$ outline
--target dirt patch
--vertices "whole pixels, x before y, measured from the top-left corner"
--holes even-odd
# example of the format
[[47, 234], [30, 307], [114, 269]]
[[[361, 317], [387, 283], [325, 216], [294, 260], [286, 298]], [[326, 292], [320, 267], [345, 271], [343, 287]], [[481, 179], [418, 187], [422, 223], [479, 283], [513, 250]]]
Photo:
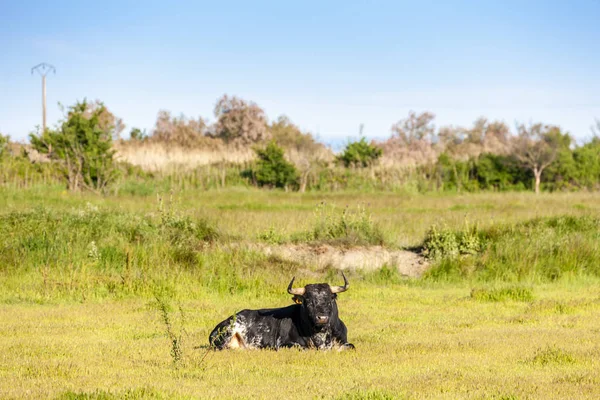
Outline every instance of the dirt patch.
[[289, 261], [316, 266], [320, 268], [332, 267], [343, 270], [355, 270], [359, 269], [372, 270], [380, 268], [385, 264], [396, 267], [401, 274], [408, 277], [420, 277], [428, 266], [427, 260], [415, 252], [403, 250], [389, 250], [381, 246], [359, 247], [344, 249], [326, 245], [313, 246], [285, 244], [286, 245], [258, 245], [261, 251], [268, 255], [273, 255]]

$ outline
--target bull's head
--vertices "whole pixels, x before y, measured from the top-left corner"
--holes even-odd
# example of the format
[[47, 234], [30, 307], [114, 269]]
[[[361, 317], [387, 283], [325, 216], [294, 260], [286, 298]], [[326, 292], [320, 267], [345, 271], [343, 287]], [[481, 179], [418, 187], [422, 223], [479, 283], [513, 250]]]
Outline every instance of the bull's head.
[[311, 322], [316, 326], [323, 326], [329, 323], [330, 319], [337, 318], [337, 308], [335, 300], [338, 293], [345, 292], [348, 288], [349, 284], [343, 272], [342, 273], [344, 280], [344, 286], [331, 286], [327, 284], [309, 284], [302, 288], [292, 288], [295, 276], [291, 281], [288, 287], [288, 293], [294, 295], [294, 302], [301, 304]]

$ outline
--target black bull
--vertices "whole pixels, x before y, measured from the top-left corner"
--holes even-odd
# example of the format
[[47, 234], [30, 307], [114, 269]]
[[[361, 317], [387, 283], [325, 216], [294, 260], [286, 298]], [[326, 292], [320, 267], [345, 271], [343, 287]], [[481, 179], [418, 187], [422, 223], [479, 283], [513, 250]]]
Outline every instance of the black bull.
[[294, 277], [288, 287], [288, 293], [293, 294], [296, 304], [281, 308], [253, 310], [243, 310], [223, 321], [216, 326], [209, 336], [210, 345], [216, 349], [235, 348], [263, 348], [278, 349], [284, 347], [314, 348], [318, 349], [345, 348], [355, 348], [352, 344], [347, 342], [347, 328], [338, 315], [338, 310], [336, 302], [337, 293], [345, 292], [348, 288], [348, 282], [343, 272], [344, 286], [331, 286], [324, 283], [307, 285], [303, 288], [293, 288]]

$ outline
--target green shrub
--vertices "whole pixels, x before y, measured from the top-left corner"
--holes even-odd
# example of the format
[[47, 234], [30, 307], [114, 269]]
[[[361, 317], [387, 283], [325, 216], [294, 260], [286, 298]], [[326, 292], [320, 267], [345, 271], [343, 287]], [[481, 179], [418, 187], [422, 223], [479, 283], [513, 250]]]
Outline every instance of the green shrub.
[[456, 231], [445, 228], [439, 229], [435, 224], [427, 231], [423, 246], [423, 254], [431, 259], [439, 259], [445, 257], [455, 257], [462, 254], [475, 254], [482, 249], [482, 244], [477, 231], [477, 227], [470, 227], [467, 222], [464, 229], [460, 231]]
[[[426, 279], [441, 280], [464, 278], [474, 278], [484, 281], [536, 281], [547, 282], [580, 275], [600, 276], [600, 218], [589, 216], [559, 216], [548, 218], [538, 218], [513, 225], [497, 225], [484, 230], [468, 229], [461, 231], [431, 229], [426, 236], [423, 246], [425, 254], [434, 260], [434, 264], [425, 275]], [[473, 257], [461, 258], [456, 255], [465, 254], [468, 249]]]
[[341, 154], [337, 156], [337, 160], [342, 163], [346, 167], [366, 167], [372, 165], [382, 154], [382, 149], [374, 145], [367, 143], [366, 138], [362, 137], [359, 141], [355, 142], [349, 143]]
[[469, 174], [477, 180], [481, 189], [504, 191], [509, 190], [523, 190], [528, 186], [531, 181], [531, 176], [530, 172], [520, 166], [512, 157], [508, 156], [485, 153], [479, 156], [474, 162], [473, 167], [473, 171]]
[[282, 233], [277, 232], [273, 226], [272, 226], [266, 231], [262, 232], [257, 236], [260, 240], [270, 244], [280, 244], [284, 242], [285, 240], [284, 235], [280, 234]]
[[85, 189], [97, 192], [102, 192], [116, 180], [119, 172], [113, 160], [115, 152], [112, 148], [112, 139], [110, 131], [113, 127], [102, 129], [100, 117], [107, 111], [104, 106], [91, 109], [87, 102], [83, 100], [70, 107], [65, 121], [63, 121], [59, 129], [55, 131], [49, 129], [36, 135], [31, 133], [30, 138], [33, 148], [42, 153], [47, 154], [53, 159], [57, 161], [64, 180], [69, 190], [74, 191]]
[[284, 188], [297, 186], [298, 176], [296, 169], [293, 164], [284, 159], [284, 150], [273, 141], [264, 148], [258, 148], [255, 150], [258, 158], [255, 169], [250, 174], [258, 186], [262, 186]]
[[459, 254], [459, 247], [456, 233], [448, 228], [439, 229], [435, 224], [427, 231], [425, 240], [423, 244], [423, 254], [431, 259], [438, 259], [444, 257], [453, 257]]

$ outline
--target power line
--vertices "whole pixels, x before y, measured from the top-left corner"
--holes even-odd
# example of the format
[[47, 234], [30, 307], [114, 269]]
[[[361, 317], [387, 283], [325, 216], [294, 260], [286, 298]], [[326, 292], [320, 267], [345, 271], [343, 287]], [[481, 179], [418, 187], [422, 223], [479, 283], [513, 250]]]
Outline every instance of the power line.
[[41, 63], [31, 68], [31, 73], [37, 72], [42, 78], [42, 95], [43, 117], [43, 128], [42, 133], [46, 131], [46, 76], [51, 72], [56, 73], [56, 69], [53, 65], [46, 63]]

